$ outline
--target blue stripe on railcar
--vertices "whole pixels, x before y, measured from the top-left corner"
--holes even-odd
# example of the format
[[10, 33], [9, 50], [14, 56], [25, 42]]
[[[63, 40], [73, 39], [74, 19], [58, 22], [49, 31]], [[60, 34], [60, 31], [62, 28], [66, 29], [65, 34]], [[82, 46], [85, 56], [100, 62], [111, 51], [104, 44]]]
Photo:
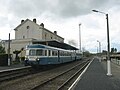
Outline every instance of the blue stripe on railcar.
[[43, 65], [52, 64], [59, 64], [60, 63], [57, 57], [41, 57], [39, 61], [39, 65]]
[[73, 61], [71, 56], [67, 56], [63, 57], [61, 55], [60, 59], [61, 63], [65, 63], [68, 62]]
[[68, 57], [60, 57], [58, 60], [58, 57], [41, 57], [39, 61], [37, 62], [40, 62], [36, 64], [42, 65], [46, 65], [49, 64], [47, 65], [52, 64], [59, 64], [69, 62], [74, 60], [76, 59], [72, 59], [69, 55]]
[[32, 65], [48, 65], [52, 64], [50, 65], [55, 64], [59, 64], [73, 61], [75, 60], [75, 57], [67, 56], [60, 56], [58, 60], [58, 57], [40, 57], [38, 61], [37, 60], [33, 61], [35, 60], [29, 60], [25, 63], [27, 64]]
[[[50, 65], [55, 64], [59, 64], [68, 62], [76, 60], [75, 59], [75, 57], [67, 56], [60, 56], [59, 58], [57, 57], [40, 57], [39, 60], [27, 60], [25, 63], [29, 65], [49, 65], [52, 64]], [[76, 59], [80, 59], [80, 57], [76, 57]]]

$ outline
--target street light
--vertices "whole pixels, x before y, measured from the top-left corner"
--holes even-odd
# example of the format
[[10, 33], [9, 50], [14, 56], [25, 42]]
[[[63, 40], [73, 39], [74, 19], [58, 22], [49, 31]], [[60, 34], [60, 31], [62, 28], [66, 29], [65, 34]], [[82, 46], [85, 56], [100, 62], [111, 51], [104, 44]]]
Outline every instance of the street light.
[[97, 40], [97, 41], [99, 44], [99, 54], [98, 52], [99, 58], [99, 62], [101, 62], [100, 56], [101, 52], [101, 42]]
[[111, 73], [111, 68], [110, 55], [110, 46], [109, 33], [109, 27], [108, 14], [105, 13], [97, 10], [91, 10], [94, 12], [101, 13], [106, 15], [107, 25], [107, 45], [108, 43], [107, 48], [108, 48], [107, 55], [107, 75], [109, 76], [113, 75]]
[[79, 25], [79, 44], [80, 54], [81, 52], [81, 28], [80, 30], [81, 22]]
[[101, 42], [97, 40], [97, 41], [99, 44], [99, 53], [101, 53]]

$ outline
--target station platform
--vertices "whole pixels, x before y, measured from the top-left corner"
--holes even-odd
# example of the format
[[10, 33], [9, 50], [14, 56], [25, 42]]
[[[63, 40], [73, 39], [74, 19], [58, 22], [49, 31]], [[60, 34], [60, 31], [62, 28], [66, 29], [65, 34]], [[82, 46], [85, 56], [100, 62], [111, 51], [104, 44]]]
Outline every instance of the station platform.
[[15, 69], [21, 68], [25, 67], [24, 64], [14, 64], [16, 65], [4, 66], [0, 66], [0, 72], [5, 71], [7, 71]]
[[94, 58], [93, 60], [88, 67], [84, 73], [85, 74], [80, 75], [80, 77], [78, 77], [78, 78], [68, 90], [120, 90], [120, 66], [113, 63], [111, 63], [112, 76], [108, 76], [106, 75], [107, 73], [107, 62], [105, 61], [101, 61], [100, 63], [98, 58]]

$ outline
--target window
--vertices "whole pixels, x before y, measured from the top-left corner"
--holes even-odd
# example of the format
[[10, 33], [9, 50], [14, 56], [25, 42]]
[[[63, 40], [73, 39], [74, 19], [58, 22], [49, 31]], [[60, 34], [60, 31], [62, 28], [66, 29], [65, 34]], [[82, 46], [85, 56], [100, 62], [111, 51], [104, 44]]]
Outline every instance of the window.
[[51, 38], [52, 39], [53, 39], [52, 35]]
[[23, 36], [23, 39], [25, 39], [25, 36]]
[[48, 50], [48, 56], [51, 56], [51, 52], [52, 51]]
[[45, 54], [43, 55], [47, 56], [47, 50], [44, 50]]
[[52, 51], [52, 56], [57, 56], [57, 54], [58, 56], [57, 51]]
[[31, 27], [27, 26], [26, 28], [29, 29]]
[[36, 56], [47, 56], [47, 50], [36, 50]]
[[35, 50], [30, 50], [29, 53], [29, 55], [34, 56], [36, 56], [36, 54]]
[[47, 56], [47, 50], [43, 50], [41, 49], [33, 50], [33, 49], [29, 51], [29, 55], [34, 56]]
[[36, 50], [36, 56], [42, 56], [43, 54], [43, 50]]

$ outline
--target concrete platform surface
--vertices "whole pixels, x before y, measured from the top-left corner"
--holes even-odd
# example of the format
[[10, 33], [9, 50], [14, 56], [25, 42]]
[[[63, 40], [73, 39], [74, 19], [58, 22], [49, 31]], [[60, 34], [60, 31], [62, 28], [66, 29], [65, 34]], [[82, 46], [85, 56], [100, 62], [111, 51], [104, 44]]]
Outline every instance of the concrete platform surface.
[[0, 66], [0, 72], [3, 71], [5, 71], [13, 69], [25, 67], [24, 64], [14, 64], [16, 65], [4, 66]]
[[108, 76], [106, 75], [107, 73], [106, 64], [107, 66], [106, 61], [98, 62], [100, 61], [96, 58], [94, 58], [94, 59], [86, 71], [82, 76], [79, 81], [75, 86], [75, 87], [68, 90], [120, 90], [120, 66], [117, 65], [113, 63], [111, 63], [112, 71], [112, 76]]

